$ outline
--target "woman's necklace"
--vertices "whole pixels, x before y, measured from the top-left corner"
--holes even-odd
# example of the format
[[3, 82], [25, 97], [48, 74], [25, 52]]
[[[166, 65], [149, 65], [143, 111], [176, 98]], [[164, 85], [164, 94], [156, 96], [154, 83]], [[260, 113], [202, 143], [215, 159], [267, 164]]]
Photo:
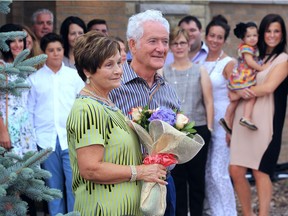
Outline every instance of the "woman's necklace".
[[94, 92], [90, 90], [85, 87], [81, 90], [89, 94], [96, 99], [101, 101], [107, 105], [111, 106], [112, 107], [116, 105], [108, 98], [109, 99], [100, 96], [98, 95]]
[[[185, 70], [179, 70], [174, 67], [171, 64], [171, 68], [173, 73], [174, 82], [173, 83], [176, 89], [177, 93], [178, 94], [179, 94], [180, 90], [184, 90], [184, 94], [179, 95], [178, 96], [180, 100], [182, 105], [185, 103], [187, 90], [188, 86], [189, 74], [189, 68], [191, 68], [192, 64], [192, 62], [186, 69], [186, 74], [183, 74], [183, 73]], [[184, 83], [178, 83], [179, 78], [183, 77], [182, 78], [184, 77], [185, 83], [185, 85], [181, 85]], [[178, 76], [181, 74], [182, 73], [182, 76]]]
[[216, 66], [219, 61], [224, 53], [222, 49], [221, 52], [216, 61], [215, 62], [214, 66], [212, 67], [208, 74], [210, 75], [212, 73]]

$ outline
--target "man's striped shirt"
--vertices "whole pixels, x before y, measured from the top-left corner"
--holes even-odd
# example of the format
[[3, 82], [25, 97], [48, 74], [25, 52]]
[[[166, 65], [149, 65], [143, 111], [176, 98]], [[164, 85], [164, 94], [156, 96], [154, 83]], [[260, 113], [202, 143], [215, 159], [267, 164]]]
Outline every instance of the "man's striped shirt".
[[[180, 102], [174, 89], [166, 82], [162, 76], [156, 73], [155, 76], [155, 80], [151, 88], [144, 79], [138, 76], [130, 66], [128, 62], [123, 63], [123, 76], [120, 87], [112, 90], [110, 93], [110, 97], [113, 102], [121, 109], [124, 114], [128, 116], [128, 112], [133, 108], [140, 107], [138, 106], [144, 107], [149, 103], [149, 109], [155, 109], [159, 107], [165, 107], [173, 109], [180, 110]], [[150, 104], [149, 101], [151, 97]], [[131, 116], [128, 117], [131, 118]]]

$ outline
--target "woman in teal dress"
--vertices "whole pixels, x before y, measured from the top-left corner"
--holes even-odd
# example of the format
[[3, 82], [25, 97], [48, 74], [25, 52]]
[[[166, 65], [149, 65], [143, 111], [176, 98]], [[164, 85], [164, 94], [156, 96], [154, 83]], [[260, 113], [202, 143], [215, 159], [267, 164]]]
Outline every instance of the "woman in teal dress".
[[76, 67], [80, 76], [86, 83], [76, 100], [67, 121], [67, 126], [70, 160], [73, 173], [73, 190], [75, 194], [75, 201], [74, 210], [80, 212], [81, 215], [105, 216], [108, 215], [114, 216], [129, 215], [143, 215], [140, 211], [140, 202], [141, 180], [166, 184], [163, 179], [166, 175], [166, 170], [164, 166], [158, 164], [148, 165], [141, 165], [142, 157], [140, 145], [137, 137], [133, 130], [129, 127], [123, 114], [110, 100], [108, 95], [111, 90], [120, 86], [122, 72], [121, 63], [120, 48], [116, 40], [105, 36], [100, 33], [93, 31], [80, 36], [75, 46], [74, 54]]

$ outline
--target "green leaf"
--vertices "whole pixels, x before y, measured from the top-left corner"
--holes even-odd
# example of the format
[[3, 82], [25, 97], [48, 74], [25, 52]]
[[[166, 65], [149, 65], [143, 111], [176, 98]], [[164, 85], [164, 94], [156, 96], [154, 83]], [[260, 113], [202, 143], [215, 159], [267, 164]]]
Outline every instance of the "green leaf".
[[185, 126], [182, 130], [190, 129], [194, 127], [195, 125], [195, 121], [191, 121], [193, 122], [190, 122], [187, 124]]
[[143, 107], [143, 111], [146, 110], [150, 109], [149, 108], [147, 104], [146, 106]]
[[188, 129], [184, 130], [190, 133], [196, 133], [197, 131], [195, 129], [191, 128], [192, 129]]

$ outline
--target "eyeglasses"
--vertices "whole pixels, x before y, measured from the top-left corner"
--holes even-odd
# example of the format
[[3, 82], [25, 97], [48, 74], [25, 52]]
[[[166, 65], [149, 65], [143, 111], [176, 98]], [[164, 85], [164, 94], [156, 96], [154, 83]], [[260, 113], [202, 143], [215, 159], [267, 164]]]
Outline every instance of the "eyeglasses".
[[183, 47], [187, 45], [188, 43], [189, 42], [185, 42], [183, 41], [178, 43], [176, 42], [171, 44], [171, 46], [176, 48], [177, 46], [178, 48], [178, 44], [180, 47]]

